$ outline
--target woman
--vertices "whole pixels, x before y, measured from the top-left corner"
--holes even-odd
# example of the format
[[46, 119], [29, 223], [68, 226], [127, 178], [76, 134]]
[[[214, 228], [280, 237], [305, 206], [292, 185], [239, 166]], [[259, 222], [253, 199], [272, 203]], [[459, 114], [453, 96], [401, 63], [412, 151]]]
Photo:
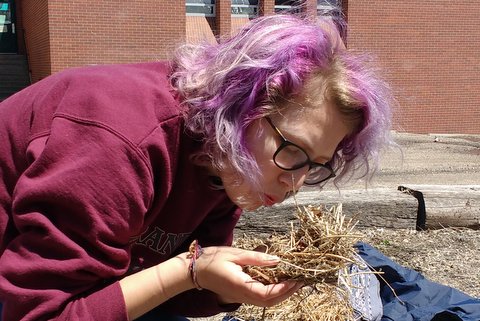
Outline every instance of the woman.
[[295, 292], [301, 285], [294, 282], [266, 285], [254, 282], [241, 270], [245, 264], [266, 265], [276, 264], [276, 259], [261, 253], [231, 248], [233, 229], [243, 209], [251, 210], [281, 202], [305, 184], [323, 186], [329, 179], [371, 175], [379, 148], [389, 140], [390, 98], [387, 88], [361, 60], [344, 49], [334, 26], [327, 21], [315, 23], [291, 16], [278, 15], [255, 19], [232, 38], [215, 45], [184, 46], [178, 50], [172, 62], [90, 67], [70, 70], [49, 77], [4, 101], [0, 107], [0, 163], [2, 174], [0, 185], [0, 300], [3, 304], [3, 320], [132, 320], [146, 314], [158, 318], [165, 313], [188, 316], [204, 316], [234, 309], [241, 303], [269, 306], [279, 303]]

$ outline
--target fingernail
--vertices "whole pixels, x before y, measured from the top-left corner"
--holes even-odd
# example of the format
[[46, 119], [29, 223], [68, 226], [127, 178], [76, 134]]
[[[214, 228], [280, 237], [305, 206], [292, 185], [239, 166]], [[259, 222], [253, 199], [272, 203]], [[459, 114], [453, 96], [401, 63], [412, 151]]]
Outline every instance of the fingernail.
[[264, 254], [264, 260], [269, 261], [280, 261], [280, 258], [279, 257], [274, 255], [270, 255], [266, 254], [265, 256]]

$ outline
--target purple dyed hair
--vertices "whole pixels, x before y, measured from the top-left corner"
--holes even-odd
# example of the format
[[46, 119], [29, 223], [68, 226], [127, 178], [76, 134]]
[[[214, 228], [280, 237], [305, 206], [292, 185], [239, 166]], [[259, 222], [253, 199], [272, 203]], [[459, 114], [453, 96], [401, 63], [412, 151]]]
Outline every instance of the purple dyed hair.
[[326, 17], [313, 21], [291, 15], [274, 15], [254, 19], [233, 37], [218, 44], [187, 44], [178, 49], [174, 59], [174, 71], [171, 79], [173, 85], [184, 100], [186, 125], [188, 129], [204, 138], [204, 152], [218, 169], [225, 157], [245, 179], [255, 182], [259, 169], [245, 142], [246, 130], [253, 120], [281, 111], [288, 101], [309, 101], [314, 108], [326, 99], [332, 101], [339, 109], [347, 122], [351, 123], [351, 134], [340, 143], [331, 163], [337, 171], [337, 179], [371, 175], [377, 166], [378, 150], [389, 141], [391, 95], [388, 87], [362, 57], [345, 50], [334, 23]]

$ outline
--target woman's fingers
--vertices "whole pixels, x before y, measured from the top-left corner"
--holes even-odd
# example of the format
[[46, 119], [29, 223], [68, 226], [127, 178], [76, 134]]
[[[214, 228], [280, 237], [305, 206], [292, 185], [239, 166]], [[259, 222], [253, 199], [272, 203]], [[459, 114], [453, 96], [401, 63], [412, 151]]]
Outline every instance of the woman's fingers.
[[264, 307], [269, 307], [278, 304], [286, 299], [300, 289], [303, 285], [299, 283], [291, 281], [287, 281], [279, 284], [264, 285], [257, 281], [252, 281], [248, 283], [244, 283], [248, 288], [244, 291], [240, 289], [236, 293], [237, 297], [229, 295], [225, 297], [220, 296], [222, 301], [229, 303], [239, 302]]
[[262, 266], [275, 265], [279, 263], [280, 259], [276, 256], [256, 251], [245, 250], [236, 248], [220, 247], [213, 250], [218, 252], [216, 254], [224, 255], [226, 260], [228, 260], [242, 266], [247, 265], [253, 265]]
[[276, 256], [263, 253], [254, 251], [244, 251], [244, 252], [235, 257], [232, 261], [233, 262], [240, 265], [253, 265], [262, 266], [275, 265], [280, 262], [280, 258]]
[[263, 266], [276, 265], [280, 261], [278, 257], [259, 252], [225, 247], [210, 247], [205, 249], [205, 253], [201, 255], [197, 261], [197, 280], [200, 285], [218, 294], [222, 302], [227, 303], [244, 303], [267, 307], [277, 304], [286, 299], [300, 288], [301, 284], [292, 281], [288, 281], [277, 284], [266, 285], [254, 280], [242, 270], [242, 266], [249, 265]]
[[265, 307], [275, 305], [281, 302], [290, 296], [303, 286], [299, 282], [288, 281], [277, 284], [264, 285], [259, 282], [254, 281], [248, 293], [248, 297], [250, 301], [245, 303], [247, 303]]
[[295, 285], [291, 287], [288, 291], [283, 293], [276, 297], [272, 298], [265, 302], [266, 304], [262, 306], [267, 307], [268, 307], [279, 304], [280, 303], [285, 300], [296, 292], [301, 288], [303, 287], [303, 284], [301, 283], [295, 282]]

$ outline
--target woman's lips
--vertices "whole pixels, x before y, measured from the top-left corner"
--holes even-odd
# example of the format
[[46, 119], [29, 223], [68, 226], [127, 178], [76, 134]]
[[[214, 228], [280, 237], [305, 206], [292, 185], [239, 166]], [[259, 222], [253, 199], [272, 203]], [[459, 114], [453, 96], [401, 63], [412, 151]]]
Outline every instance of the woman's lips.
[[271, 206], [275, 204], [276, 202], [274, 198], [272, 196], [265, 194], [264, 205], [267, 206]]

